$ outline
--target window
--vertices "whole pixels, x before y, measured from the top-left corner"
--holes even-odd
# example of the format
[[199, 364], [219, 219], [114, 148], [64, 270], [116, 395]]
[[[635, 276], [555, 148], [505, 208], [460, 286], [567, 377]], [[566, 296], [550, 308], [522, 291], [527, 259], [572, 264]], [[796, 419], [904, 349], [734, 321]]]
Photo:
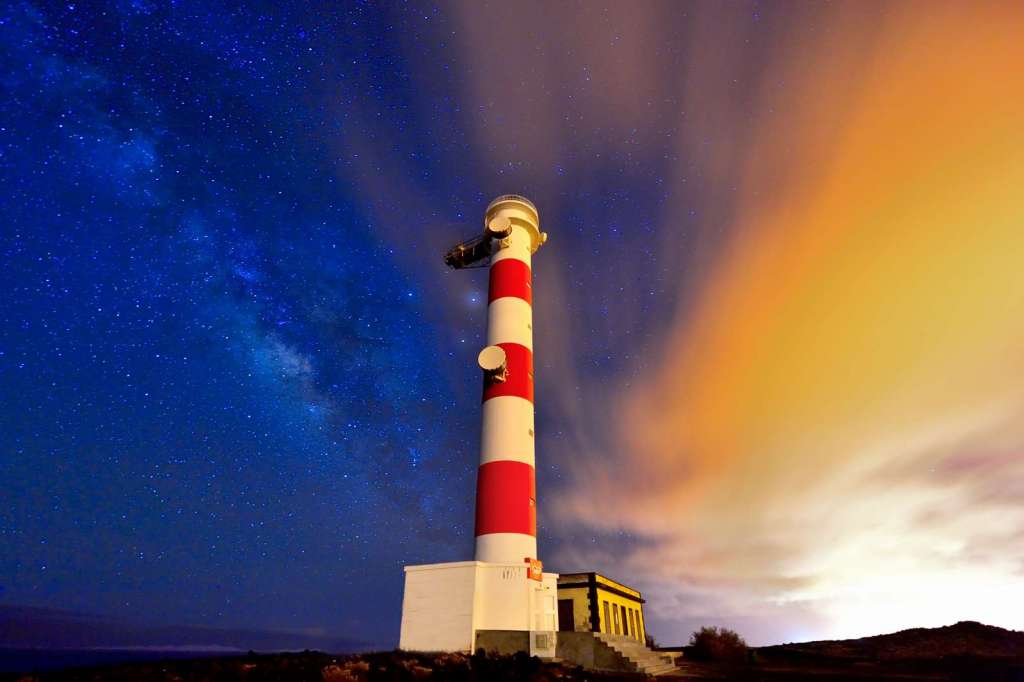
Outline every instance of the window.
[[624, 606], [620, 606], [621, 613], [622, 629], [624, 634], [628, 635], [627, 622], [627, 608]]
[[630, 631], [629, 633], [633, 638], [637, 638], [637, 631], [634, 618], [634, 612], [633, 608], [628, 610], [629, 620], [629, 627]]
[[614, 634], [621, 634], [620, 631], [619, 610], [617, 605], [613, 605], [612, 608], [613, 613], [614, 629]]
[[609, 603], [606, 601], [603, 602], [604, 620], [604, 632], [611, 632], [611, 621], [609, 609]]

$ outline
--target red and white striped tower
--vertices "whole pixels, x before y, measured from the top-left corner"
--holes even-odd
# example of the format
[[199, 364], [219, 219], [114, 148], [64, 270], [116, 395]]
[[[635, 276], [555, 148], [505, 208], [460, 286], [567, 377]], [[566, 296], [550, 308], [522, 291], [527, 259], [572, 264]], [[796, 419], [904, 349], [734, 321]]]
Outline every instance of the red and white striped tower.
[[528, 199], [516, 195], [503, 195], [491, 202], [485, 213], [485, 229], [491, 245], [489, 279], [487, 347], [478, 356], [483, 372], [481, 459], [478, 473], [476, 507], [476, 561], [494, 563], [520, 563], [537, 557], [536, 525], [535, 453], [531, 257], [547, 239], [546, 233], [540, 232], [538, 210]]
[[531, 258], [548, 237], [539, 230], [538, 210], [529, 200], [517, 195], [503, 195], [492, 201], [485, 213], [484, 232], [453, 246], [445, 255], [445, 263], [456, 270], [490, 263], [487, 344], [478, 359], [483, 375], [481, 459], [478, 473], [476, 511], [476, 560], [406, 566], [400, 644], [401, 649], [421, 651], [476, 651], [480, 632], [529, 632], [513, 646], [541, 658], [555, 657], [558, 627], [557, 574], [545, 572], [537, 559]]

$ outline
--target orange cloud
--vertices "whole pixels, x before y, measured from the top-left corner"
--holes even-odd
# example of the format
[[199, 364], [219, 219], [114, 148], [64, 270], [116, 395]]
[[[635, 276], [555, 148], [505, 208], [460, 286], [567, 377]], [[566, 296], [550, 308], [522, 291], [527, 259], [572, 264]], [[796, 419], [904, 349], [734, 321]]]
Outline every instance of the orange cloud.
[[[967, 616], [1024, 628], [1008, 597], [1024, 597], [1024, 547], [1006, 544], [1024, 530], [1024, 512], [1005, 492], [1024, 489], [1024, 175], [1024, 8], [1006, 3], [930, 5], [893, 6], [876, 29], [848, 12], [821, 18], [820, 39], [796, 46], [762, 78], [759, 102], [777, 113], [754, 135], [739, 164], [727, 166], [737, 188], [729, 235], [695, 300], [687, 300], [659, 357], [617, 404], [616, 450], [624, 455], [577, 470], [576, 486], [559, 510], [566, 517], [608, 530], [624, 528], [653, 540], [631, 556], [631, 566], [667, 595], [686, 583], [729, 587], [729, 599], [705, 603], [708, 619], [788, 604], [823, 615], [832, 634], [870, 633], [889, 627], [936, 624]], [[614, 515], [597, 500], [629, 499]], [[787, 100], [779, 99], [770, 84], [786, 81]], [[951, 476], [966, 461], [968, 474]]]
[[[689, 626], [726, 623], [758, 642], [790, 637], [856, 634], [970, 618], [1024, 629], [1013, 604], [1024, 603], [1024, 456], [1024, 98], [1024, 7], [1017, 3], [864, 3], [778, 5], [762, 13], [742, 3], [591, 3], [582, 8], [542, 3], [490, 4], [452, 4], [453, 21], [406, 37], [411, 55], [430, 44], [459, 50], [457, 61], [420, 60], [413, 76], [424, 93], [437, 93], [437, 137], [459, 111], [469, 127], [465, 144], [449, 145], [446, 172], [483, 174], [477, 185], [493, 193], [522, 190], [538, 203], [550, 239], [535, 267], [539, 449], [543, 559], [567, 570], [602, 568], [647, 590], [654, 623], [684, 639]], [[342, 140], [344, 176], [357, 186], [384, 239], [441, 301], [459, 300], [479, 279], [445, 277], [437, 254], [463, 233], [452, 219], [478, 230], [473, 211], [490, 197], [456, 196], [442, 203], [379, 127], [389, 113], [370, 110], [360, 118], [373, 135]], [[484, 325], [481, 313], [440, 305], [434, 315], [472, 342]], [[471, 353], [450, 360], [453, 378], [462, 376]], [[631, 539], [617, 543], [583, 542], [590, 534]], [[565, 477], [562, 489], [552, 494], [554, 471]]]

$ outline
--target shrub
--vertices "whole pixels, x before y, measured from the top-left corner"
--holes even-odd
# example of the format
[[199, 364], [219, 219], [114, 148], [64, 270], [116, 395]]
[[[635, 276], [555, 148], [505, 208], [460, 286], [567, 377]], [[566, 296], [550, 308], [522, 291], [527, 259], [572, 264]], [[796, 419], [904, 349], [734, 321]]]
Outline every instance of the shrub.
[[748, 661], [748, 648], [746, 643], [740, 635], [734, 631], [727, 628], [709, 627], [704, 627], [692, 634], [688, 649], [689, 655], [696, 660], [732, 662], [739, 663]]

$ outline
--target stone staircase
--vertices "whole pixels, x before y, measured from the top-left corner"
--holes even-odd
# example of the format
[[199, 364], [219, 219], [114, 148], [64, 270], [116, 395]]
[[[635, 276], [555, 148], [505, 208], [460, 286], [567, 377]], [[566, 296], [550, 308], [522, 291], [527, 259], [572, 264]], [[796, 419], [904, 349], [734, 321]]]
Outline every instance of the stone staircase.
[[655, 676], [667, 674], [678, 670], [670, 654], [661, 654], [650, 649], [643, 643], [629, 636], [604, 633], [593, 633], [593, 636], [635, 667], [635, 671], [649, 675]]

